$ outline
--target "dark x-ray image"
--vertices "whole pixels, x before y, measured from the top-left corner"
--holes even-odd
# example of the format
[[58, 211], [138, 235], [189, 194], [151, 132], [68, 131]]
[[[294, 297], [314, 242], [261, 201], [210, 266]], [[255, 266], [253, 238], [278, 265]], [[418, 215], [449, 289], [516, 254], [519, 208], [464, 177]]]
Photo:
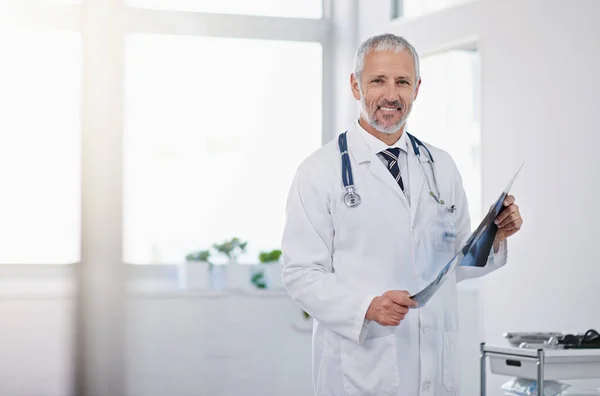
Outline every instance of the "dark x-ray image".
[[523, 165], [521, 165], [506, 188], [501, 194], [477, 228], [471, 235], [464, 245], [428, 286], [411, 297], [414, 300], [422, 307], [426, 304], [444, 282], [455, 270], [459, 266], [483, 267], [486, 265], [498, 228], [494, 222], [494, 220], [503, 208], [503, 203], [507, 196], [512, 185]]

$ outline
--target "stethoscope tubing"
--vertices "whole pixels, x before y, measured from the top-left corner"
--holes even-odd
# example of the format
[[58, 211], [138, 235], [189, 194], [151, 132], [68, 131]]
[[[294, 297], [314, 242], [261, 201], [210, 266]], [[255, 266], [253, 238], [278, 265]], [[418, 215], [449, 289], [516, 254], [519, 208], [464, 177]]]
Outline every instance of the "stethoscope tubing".
[[[353, 177], [348, 150], [347, 139], [346, 135], [348, 131], [346, 131], [338, 136], [338, 143], [342, 161], [342, 178], [344, 187], [346, 191], [345, 200], [346, 204], [350, 207], [357, 206], [361, 201], [359, 194], [355, 192], [355, 189]], [[435, 175], [434, 164], [434, 160], [430, 151], [419, 139], [407, 132], [406, 131], [420, 166], [428, 185], [432, 198], [441, 205], [445, 204], [444, 200], [440, 200], [433, 191], [432, 187], [421, 162], [421, 153], [419, 147], [423, 147], [427, 152], [432, 169], [433, 181], [438, 196], [440, 193]], [[455, 208], [454, 205], [447, 210], [454, 212]]]

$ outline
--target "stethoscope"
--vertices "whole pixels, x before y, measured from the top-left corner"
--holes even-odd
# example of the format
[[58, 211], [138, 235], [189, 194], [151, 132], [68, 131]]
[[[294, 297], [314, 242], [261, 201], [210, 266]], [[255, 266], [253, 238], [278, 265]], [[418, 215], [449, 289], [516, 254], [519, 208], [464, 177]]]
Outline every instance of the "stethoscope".
[[[418, 139], [406, 131], [425, 178], [429, 189], [429, 194], [439, 205], [445, 205], [445, 201], [440, 199], [438, 186], [435, 175], [434, 166], [434, 160], [432, 155], [428, 148]], [[349, 155], [348, 152], [346, 132], [339, 135], [338, 141], [342, 162], [342, 176], [344, 188], [346, 191], [344, 198], [345, 204], [349, 207], [353, 207], [358, 206], [361, 202], [361, 197], [355, 190]], [[434, 193], [429, 179], [421, 161], [421, 152], [419, 147], [423, 147], [426, 151], [432, 170], [433, 183], [438, 194]], [[455, 204], [446, 209], [453, 214], [456, 209]]]

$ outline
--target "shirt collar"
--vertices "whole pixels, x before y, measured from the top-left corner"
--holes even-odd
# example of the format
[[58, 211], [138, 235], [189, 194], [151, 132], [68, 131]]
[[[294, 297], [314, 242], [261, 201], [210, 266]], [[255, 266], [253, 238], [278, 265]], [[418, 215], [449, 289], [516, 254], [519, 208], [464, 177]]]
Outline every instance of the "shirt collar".
[[368, 147], [370, 152], [375, 155], [388, 148], [397, 147], [407, 153], [407, 134], [405, 130], [399, 139], [393, 144], [389, 146], [385, 143], [368, 132], [363, 128], [356, 119], [355, 124]]

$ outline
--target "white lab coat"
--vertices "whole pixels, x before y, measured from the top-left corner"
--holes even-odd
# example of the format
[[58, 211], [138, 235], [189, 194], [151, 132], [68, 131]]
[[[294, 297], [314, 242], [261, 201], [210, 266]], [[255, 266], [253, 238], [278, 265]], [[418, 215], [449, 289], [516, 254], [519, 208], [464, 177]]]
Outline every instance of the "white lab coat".
[[[432, 199], [417, 159], [409, 143], [408, 168], [412, 206], [408, 201], [383, 163], [369, 149], [355, 122], [348, 131], [347, 138], [354, 181], [363, 203], [351, 209], [345, 205], [340, 155], [336, 138], [308, 157], [298, 168], [289, 193], [282, 246], [284, 262], [283, 281], [291, 297], [314, 318], [313, 337], [313, 382], [316, 396], [459, 395], [460, 383], [458, 353], [458, 323], [456, 283], [463, 279], [481, 276], [504, 265], [506, 261], [506, 242], [502, 243], [499, 252], [491, 256], [484, 268], [460, 267], [425, 307], [410, 311], [398, 327], [386, 327], [365, 320], [365, 314], [373, 298], [389, 290], [406, 290], [412, 294], [424, 288], [452, 257], [471, 232], [466, 196], [455, 164], [447, 153], [426, 143], [434, 158], [437, 183], [448, 206], [454, 204], [457, 210], [452, 214]], [[444, 230], [457, 234], [455, 240], [444, 236]]]

